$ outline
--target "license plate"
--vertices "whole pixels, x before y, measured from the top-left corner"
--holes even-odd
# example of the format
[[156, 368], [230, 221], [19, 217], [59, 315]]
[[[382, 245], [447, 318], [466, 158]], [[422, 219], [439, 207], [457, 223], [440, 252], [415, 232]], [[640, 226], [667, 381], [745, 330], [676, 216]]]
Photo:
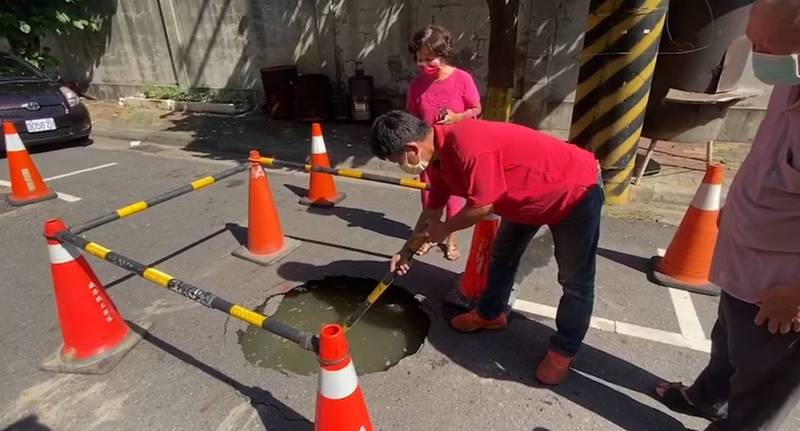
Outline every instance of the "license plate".
[[55, 130], [56, 126], [55, 122], [53, 118], [46, 118], [42, 119], [26, 120], [25, 122], [28, 133], [34, 133], [46, 131]]

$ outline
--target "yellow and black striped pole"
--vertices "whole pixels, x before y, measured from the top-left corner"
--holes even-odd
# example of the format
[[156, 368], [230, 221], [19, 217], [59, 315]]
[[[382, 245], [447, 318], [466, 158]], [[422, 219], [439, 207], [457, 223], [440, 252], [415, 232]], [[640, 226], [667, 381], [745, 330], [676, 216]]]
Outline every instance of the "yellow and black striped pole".
[[[364, 302], [360, 305], [358, 309], [346, 318], [344, 324], [345, 330], [348, 331], [360, 320], [395, 280], [396, 276], [394, 272], [388, 271], [368, 296]], [[425, 243], [427, 238], [422, 235], [416, 234], [411, 237], [404, 245], [400, 253], [402, 261], [410, 263], [418, 249]]]
[[612, 205], [623, 204], [628, 200], [632, 176], [660, 40], [668, 6], [668, 0], [591, 0], [570, 132], [570, 141], [595, 153], [601, 164], [607, 203]]
[[355, 169], [337, 168], [329, 168], [294, 162], [279, 160], [274, 158], [262, 157], [260, 160], [262, 165], [272, 168], [276, 168], [280, 167], [298, 170], [302, 170], [306, 172], [318, 172], [355, 179], [364, 180], [422, 190], [427, 190], [430, 186], [426, 183], [410, 178], [400, 178], [370, 173]]
[[63, 243], [67, 243], [79, 248], [92, 255], [115, 265], [141, 277], [157, 285], [168, 289], [206, 307], [218, 310], [246, 323], [260, 328], [294, 342], [304, 349], [312, 351], [316, 351], [318, 347], [318, 341], [315, 335], [299, 331], [280, 322], [267, 318], [267, 316], [226, 300], [211, 293], [176, 278], [154, 267], [149, 267], [132, 259], [116, 253], [101, 245], [78, 236], [68, 230], [55, 233], [55, 239]]
[[71, 232], [79, 234], [95, 228], [138, 213], [157, 205], [185, 194], [201, 189], [240, 172], [246, 171], [249, 167], [249, 163], [242, 163], [225, 170], [215, 175], [200, 178], [188, 184], [166, 192], [149, 199], [136, 202], [78, 225], [72, 228]]

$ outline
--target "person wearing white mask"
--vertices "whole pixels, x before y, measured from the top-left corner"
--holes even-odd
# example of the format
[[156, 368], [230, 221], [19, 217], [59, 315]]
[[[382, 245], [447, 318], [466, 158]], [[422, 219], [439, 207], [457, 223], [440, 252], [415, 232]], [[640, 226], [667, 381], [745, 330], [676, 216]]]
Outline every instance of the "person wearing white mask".
[[[467, 119], [451, 125], [430, 124], [405, 112], [392, 111], [375, 119], [370, 134], [370, 145], [376, 157], [396, 163], [406, 171], [427, 171], [432, 190], [415, 227], [415, 234], [423, 235], [431, 242], [440, 242], [454, 232], [471, 227], [492, 212], [502, 218], [497, 234], [492, 245], [487, 284], [476, 308], [453, 318], [450, 323], [452, 328], [461, 332], [504, 329], [507, 325], [508, 301], [522, 254], [540, 227], [548, 224], [555, 246], [554, 252], [558, 266], [558, 281], [562, 288], [556, 319], [557, 331], [552, 335], [547, 352], [536, 368], [535, 377], [544, 384], [557, 385], [567, 378], [571, 365], [579, 351], [589, 326], [594, 301], [596, 252], [604, 197], [599, 166], [593, 153], [541, 132], [512, 123]], [[466, 199], [466, 206], [453, 217], [440, 222], [449, 196], [459, 196]], [[390, 270], [402, 275], [409, 270], [408, 262], [402, 262], [399, 253], [390, 262]]]
[[711, 337], [712, 344], [710, 361], [691, 386], [675, 383], [662, 383], [656, 389], [657, 397], [672, 410], [709, 419], [711, 423], [705, 430], [778, 430], [800, 399], [800, 60], [800, 0], [756, 0], [751, 11], [747, 34], [753, 45], [752, 65], [757, 78], [774, 87], [766, 114], [746, 158], [733, 181], [720, 217], [719, 233], [710, 278], [722, 289], [717, 318]]

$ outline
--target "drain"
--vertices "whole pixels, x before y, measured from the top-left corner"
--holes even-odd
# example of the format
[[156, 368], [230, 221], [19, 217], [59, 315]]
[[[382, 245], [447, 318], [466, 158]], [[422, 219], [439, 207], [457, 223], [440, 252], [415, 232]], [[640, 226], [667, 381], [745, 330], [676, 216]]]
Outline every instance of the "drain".
[[[413, 295], [396, 285], [390, 288], [347, 335], [353, 360], [359, 374], [383, 371], [397, 364], [401, 359], [418, 351], [427, 334], [430, 324], [429, 318]], [[347, 277], [328, 277], [322, 280], [311, 281], [277, 298], [269, 298], [257, 309], [299, 330], [317, 333], [323, 323], [341, 322], [356, 309], [377, 284], [377, 280]], [[292, 343], [253, 327], [238, 331], [238, 341], [247, 361], [257, 366], [305, 375], [317, 373], [319, 366], [314, 355], [300, 349]]]

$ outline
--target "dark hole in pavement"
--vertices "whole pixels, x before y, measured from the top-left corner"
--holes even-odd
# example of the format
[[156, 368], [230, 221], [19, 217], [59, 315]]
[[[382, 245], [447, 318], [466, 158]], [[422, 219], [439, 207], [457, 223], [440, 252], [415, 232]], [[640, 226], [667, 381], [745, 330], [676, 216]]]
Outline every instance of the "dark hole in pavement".
[[[359, 374], [384, 371], [398, 363], [401, 359], [418, 351], [429, 330], [430, 320], [414, 295], [394, 284], [384, 293], [368, 312], [347, 334], [354, 365]], [[343, 322], [346, 317], [355, 310], [377, 284], [377, 280], [337, 276], [308, 282], [283, 295], [273, 295], [256, 309], [275, 319], [300, 330], [317, 333], [324, 323]], [[319, 367], [315, 355], [301, 349], [292, 343], [254, 327], [238, 331], [238, 341], [248, 362], [261, 367], [306, 375], [318, 373]]]

